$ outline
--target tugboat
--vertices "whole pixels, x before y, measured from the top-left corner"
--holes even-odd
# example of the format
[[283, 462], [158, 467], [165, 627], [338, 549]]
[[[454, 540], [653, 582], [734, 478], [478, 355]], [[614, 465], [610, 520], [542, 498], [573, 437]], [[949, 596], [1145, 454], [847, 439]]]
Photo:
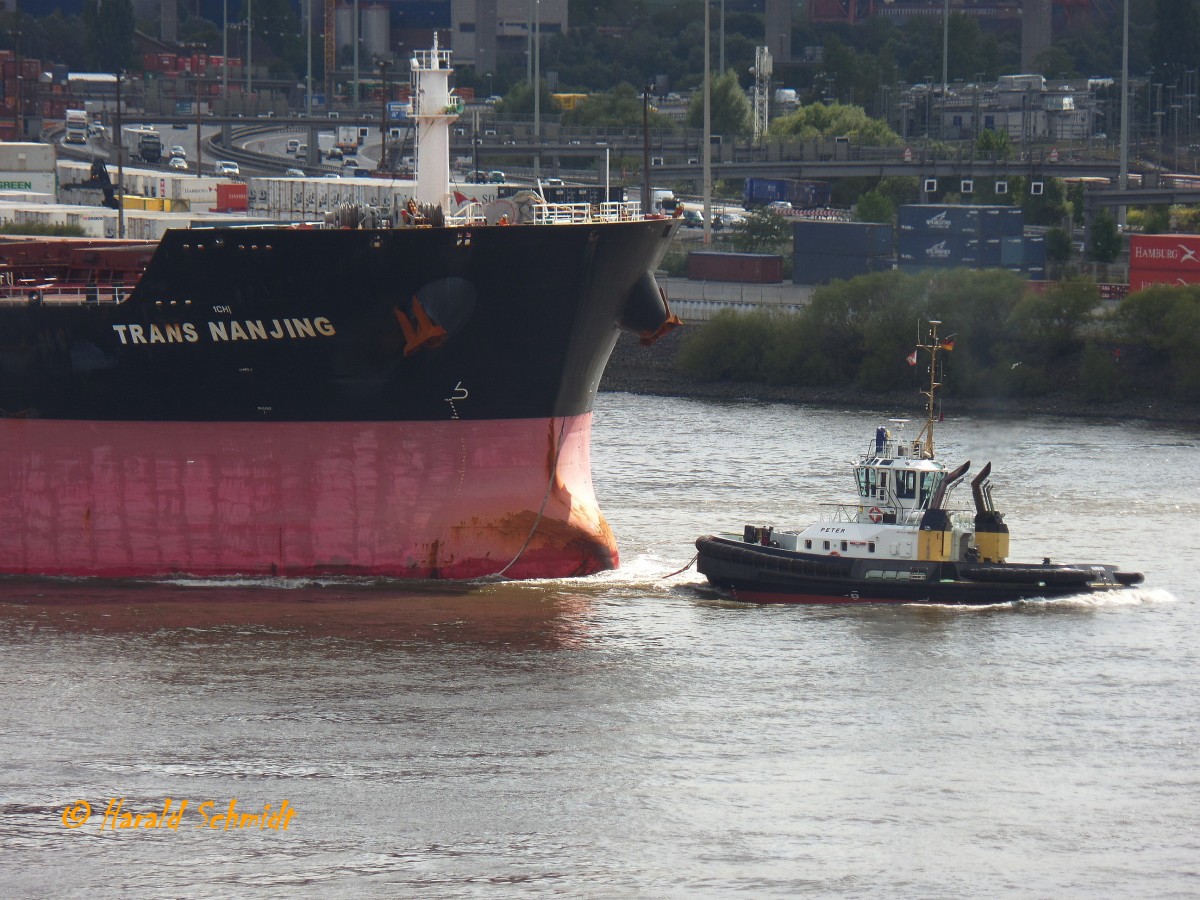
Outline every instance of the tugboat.
[[790, 604], [907, 603], [986, 605], [1035, 598], [1051, 598], [1123, 589], [1143, 582], [1142, 573], [1120, 571], [1110, 564], [1008, 563], [1009, 529], [993, 500], [990, 461], [969, 481], [975, 510], [955, 509], [949, 501], [971, 468], [969, 459], [951, 470], [935, 457], [934, 431], [939, 352], [953, 348], [953, 339], [938, 339], [939, 320], [929, 322], [928, 342], [916, 348], [929, 354], [930, 387], [920, 393], [927, 398], [927, 417], [915, 440], [904, 437], [905, 420], [894, 420], [878, 428], [872, 443], [853, 467], [857, 496], [852, 503], [833, 504], [821, 520], [801, 531], [777, 530], [771, 525], [747, 524], [742, 533], [707, 535], [696, 540], [698, 570], [714, 585], [739, 601]]

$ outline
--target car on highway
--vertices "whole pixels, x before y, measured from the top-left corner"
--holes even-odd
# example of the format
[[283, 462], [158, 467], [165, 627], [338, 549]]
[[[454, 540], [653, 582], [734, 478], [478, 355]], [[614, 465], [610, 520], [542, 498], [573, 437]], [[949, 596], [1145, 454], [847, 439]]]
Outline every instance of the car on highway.
[[170, 148], [170, 152], [169, 154], [171, 158], [181, 158], [186, 160], [187, 154], [185, 148], [181, 145], [174, 145]]
[[215, 166], [215, 171], [218, 176], [236, 176], [240, 175], [240, 168], [237, 162], [225, 160], [219, 160]]
[[286, 169], [284, 173], [284, 177], [305, 177], [305, 173], [299, 168], [292, 167]]
[[296, 154], [299, 150], [301, 143], [300, 139], [289, 139], [286, 144], [285, 150], [287, 154]]
[[326, 158], [332, 160], [339, 160], [344, 157], [344, 153], [342, 149], [336, 146], [335, 146], [326, 151], [325, 152]]
[[342, 161], [343, 168], [355, 169], [359, 167], [359, 163], [356, 159], [347, 157]]
[[174, 156], [169, 159], [168, 168], [174, 170], [188, 170], [188, 164], [187, 160], [181, 157]]
[[698, 210], [692, 209], [685, 209], [682, 218], [684, 227], [702, 228], [704, 222], [702, 214]]

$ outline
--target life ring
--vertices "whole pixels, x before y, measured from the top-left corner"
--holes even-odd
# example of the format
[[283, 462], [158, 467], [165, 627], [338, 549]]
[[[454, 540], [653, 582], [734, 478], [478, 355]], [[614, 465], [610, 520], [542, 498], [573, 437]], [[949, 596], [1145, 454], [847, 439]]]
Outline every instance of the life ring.
[[870, 521], [877, 524], [883, 521], [883, 513], [879, 507], [874, 506], [869, 510], [868, 514]]
[[837, 551], [831, 551], [829, 555], [835, 557], [841, 556], [840, 555], [838, 551]]

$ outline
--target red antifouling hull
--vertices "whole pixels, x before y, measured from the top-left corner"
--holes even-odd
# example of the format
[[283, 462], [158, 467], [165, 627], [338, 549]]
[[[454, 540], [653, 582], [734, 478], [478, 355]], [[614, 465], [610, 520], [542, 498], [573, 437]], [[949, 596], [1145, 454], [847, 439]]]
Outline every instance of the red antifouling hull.
[[433, 422], [223, 423], [0, 420], [0, 574], [107, 577], [273, 575], [346, 575], [406, 578], [568, 577], [614, 568], [618, 561], [614, 538], [597, 505], [590, 475], [590, 413], [562, 418]]

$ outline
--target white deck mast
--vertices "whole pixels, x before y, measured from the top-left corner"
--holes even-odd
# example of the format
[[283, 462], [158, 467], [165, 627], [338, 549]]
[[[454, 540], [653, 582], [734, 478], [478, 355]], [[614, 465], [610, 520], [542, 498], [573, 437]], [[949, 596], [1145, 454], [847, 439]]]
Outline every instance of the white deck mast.
[[461, 112], [460, 99], [452, 93], [449, 82], [452, 71], [450, 60], [451, 50], [439, 50], [436, 30], [432, 50], [415, 51], [410, 63], [412, 82], [412, 113], [416, 126], [416, 179], [415, 198], [419, 203], [439, 205], [448, 210], [454, 205], [450, 202], [450, 124], [458, 119]]

